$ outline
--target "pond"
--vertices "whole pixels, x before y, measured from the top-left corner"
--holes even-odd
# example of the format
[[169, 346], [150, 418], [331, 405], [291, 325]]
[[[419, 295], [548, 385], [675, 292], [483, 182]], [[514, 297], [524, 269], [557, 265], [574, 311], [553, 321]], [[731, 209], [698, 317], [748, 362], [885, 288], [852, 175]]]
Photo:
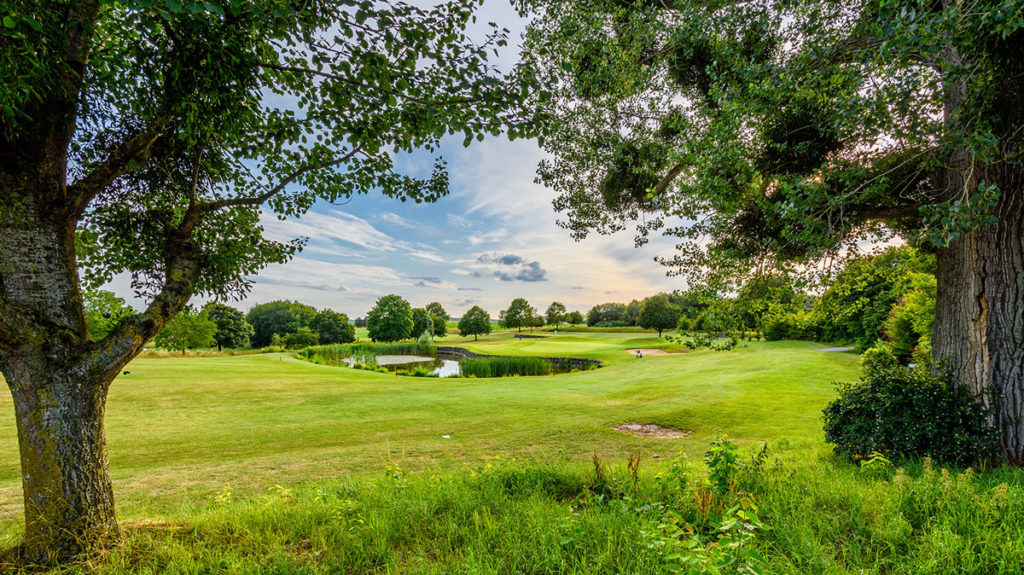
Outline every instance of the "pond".
[[[376, 364], [393, 372], [400, 371], [411, 371], [418, 368], [428, 370], [439, 377], [459, 376], [461, 373], [458, 361], [436, 357], [413, 355], [376, 355]], [[350, 367], [357, 362], [365, 363], [365, 359], [361, 357], [350, 357], [342, 360]]]

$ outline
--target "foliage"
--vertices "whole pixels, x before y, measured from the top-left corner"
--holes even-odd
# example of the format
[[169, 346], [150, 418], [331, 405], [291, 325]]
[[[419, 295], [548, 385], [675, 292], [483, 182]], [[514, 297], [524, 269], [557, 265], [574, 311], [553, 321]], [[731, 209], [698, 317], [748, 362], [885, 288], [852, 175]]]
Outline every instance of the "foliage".
[[300, 327], [299, 329], [286, 335], [282, 339], [283, 345], [288, 349], [299, 349], [320, 344], [319, 334], [315, 332], [309, 327]]
[[742, 286], [736, 298], [740, 326], [745, 329], [761, 332], [766, 331], [766, 319], [788, 313], [800, 313], [807, 298], [802, 293], [798, 292], [791, 278], [785, 275], [776, 273], [752, 277]]
[[155, 345], [160, 348], [172, 350], [180, 350], [184, 354], [185, 349], [205, 348], [215, 344], [214, 337], [217, 331], [217, 323], [209, 318], [208, 313], [204, 310], [197, 313], [189, 306], [176, 316], [157, 336], [154, 341]]
[[356, 363], [375, 367], [377, 355], [403, 355], [436, 356], [437, 350], [433, 344], [418, 341], [414, 343], [372, 343], [317, 345], [306, 347], [300, 350], [297, 355], [301, 358], [315, 363], [336, 366], [348, 365], [348, 360], [356, 360]]
[[464, 313], [458, 324], [458, 328], [461, 336], [466, 337], [470, 335], [474, 335], [474, 340], [477, 340], [479, 335], [485, 335], [491, 333], [491, 322], [489, 314], [479, 306], [474, 306]]
[[[491, 457], [448, 470], [418, 473], [395, 460], [363, 476], [251, 489], [222, 486], [189, 503], [160, 510], [160, 522], [141, 520], [126, 532], [125, 543], [97, 557], [64, 570], [120, 575], [139, 572], [138, 565], [159, 565], [166, 572], [235, 570], [241, 572], [285, 571], [314, 574], [388, 572], [422, 575], [441, 573], [514, 573], [527, 564], [567, 575], [659, 575], [678, 572], [715, 573], [700, 564], [726, 553], [737, 559], [718, 573], [733, 573], [748, 560], [763, 573], [805, 575], [836, 574], [932, 572], [953, 571], [967, 575], [1016, 575], [1024, 558], [1024, 499], [1020, 470], [1007, 467], [985, 471], [945, 469], [931, 463], [895, 467], [878, 477], [829, 455], [807, 441], [772, 447], [774, 457], [757, 473], [748, 449], [740, 450], [737, 483], [755, 505], [761, 526], [750, 530], [737, 526], [722, 530], [737, 515], [716, 498], [714, 512], [725, 521], [704, 524], [697, 513], [709, 507], [697, 495], [709, 470], [679, 456], [661, 465], [645, 458], [635, 484], [627, 461], [604, 463], [607, 490], [599, 495], [593, 473], [572, 462], [521, 461]], [[718, 537], [745, 531], [754, 536], [738, 549]]]
[[117, 296], [112, 292], [104, 290], [85, 290], [83, 294], [85, 315], [93, 340], [102, 340], [115, 327], [120, 320], [132, 315], [136, 312], [126, 303], [124, 299]]
[[418, 338], [426, 334], [432, 336], [435, 331], [434, 316], [423, 308], [412, 308], [413, 325], [410, 333], [412, 337]]
[[436, 302], [430, 302], [425, 308], [427, 312], [434, 316], [439, 317], [445, 322], [449, 321], [450, 315], [440, 303]]
[[[679, 238], [681, 251], [662, 262], [699, 283], [755, 275], [768, 268], [786, 269], [839, 254], [846, 247], [899, 234], [911, 241], [942, 247], [993, 220], [995, 171], [972, 177], [974, 170], [1014, 158], [1020, 149], [1021, 95], [1014, 82], [1024, 67], [1017, 57], [1024, 37], [1024, 19], [1016, 1], [987, 0], [967, 6], [956, 3], [842, 3], [819, 0], [768, 3], [681, 1], [677, 2], [560, 2], [552, 0], [519, 0], [534, 16], [526, 36], [524, 61], [558, 82], [553, 92], [535, 98], [535, 106], [555, 118], [542, 146], [553, 156], [539, 165], [539, 180], [559, 193], [554, 205], [567, 216], [563, 224], [579, 239], [595, 230], [609, 234], [637, 221], [638, 244], [658, 230]], [[664, 229], [669, 218], [688, 218], [687, 224]], [[956, 162], [959, 153], [980, 163]]]
[[929, 274], [911, 273], [909, 279], [909, 290], [894, 304], [883, 326], [886, 339], [891, 343], [892, 349], [898, 359], [905, 363], [909, 361], [919, 345], [929, 346], [935, 316], [936, 296], [936, 278]]
[[603, 322], [616, 321], [624, 321], [627, 309], [626, 305], [619, 303], [604, 303], [593, 306], [588, 312], [586, 318], [586, 322], [588, 326], [594, 327]]
[[860, 383], [839, 385], [839, 398], [829, 404], [824, 411], [826, 441], [834, 444], [837, 452], [863, 457], [878, 452], [892, 458], [929, 458], [963, 466], [995, 456], [999, 432], [988, 425], [986, 409], [970, 397], [962, 387], [957, 387], [947, 373], [934, 376], [927, 370], [893, 366], [890, 362], [871, 360]]
[[309, 328], [317, 335], [319, 344], [351, 343], [356, 340], [354, 325], [350, 323], [347, 315], [329, 309], [325, 309], [318, 312], [316, 316], [309, 322]]
[[932, 275], [935, 271], [935, 257], [909, 247], [904, 246], [890, 249], [877, 255], [863, 257], [852, 260], [833, 278], [823, 296], [816, 301], [813, 311], [814, 320], [820, 331], [820, 337], [826, 341], [839, 341], [855, 343], [862, 350], [868, 348], [883, 335], [882, 329], [893, 307], [905, 293], [915, 285], [923, 285], [922, 274]]
[[501, 311], [499, 321], [507, 328], [517, 328], [521, 332], [523, 327], [533, 327], [536, 314], [536, 310], [523, 298], [514, 298], [507, 309]]
[[503, 309], [499, 315], [499, 320], [501, 324], [508, 328], [518, 328], [521, 332], [523, 327], [534, 327], [537, 323], [537, 310], [532, 306], [523, 298], [515, 298], [509, 305], [508, 309]]
[[739, 330], [741, 326], [738, 307], [733, 299], [718, 297], [709, 301], [707, 305], [694, 320], [694, 330], [711, 334], [726, 333]]
[[254, 333], [254, 328], [250, 325], [241, 311], [222, 303], [216, 302], [209, 302], [202, 308], [217, 325], [217, 330], [214, 337], [218, 350], [225, 347], [232, 349], [249, 347], [251, 339]]
[[[723, 437], [713, 440], [706, 451], [704, 461], [710, 474], [693, 490], [693, 510], [681, 513], [670, 506], [662, 510], [655, 529], [644, 529], [642, 533], [649, 547], [658, 551], [669, 573], [718, 574], [728, 572], [747, 574], [761, 573], [759, 567], [765, 560], [755, 547], [758, 534], [771, 530], [758, 517], [754, 496], [738, 489], [738, 473], [745, 465], [739, 462], [737, 446]], [[670, 467], [669, 472], [656, 478], [661, 486], [684, 488], [688, 482], [683, 467], [676, 459]], [[766, 451], [762, 450], [749, 467], [759, 470]]]
[[557, 328], [561, 323], [565, 322], [567, 313], [565, 305], [558, 301], [554, 301], [549, 306], [545, 312], [545, 318], [548, 325], [553, 325]]
[[644, 302], [634, 299], [627, 305], [622, 321], [624, 321], [627, 326], [635, 326], [639, 325], [639, 317], [643, 308], [643, 304]]
[[447, 334], [447, 323], [450, 318], [450, 314], [446, 311], [440, 303], [436, 302], [432, 302], [425, 307], [425, 309], [432, 317], [434, 328], [433, 337], [445, 337]]
[[582, 313], [578, 311], [572, 311], [567, 314], [565, 320], [568, 323], [573, 326], [584, 323], [584, 319]]
[[413, 322], [413, 312], [408, 302], [396, 294], [389, 294], [378, 299], [375, 305], [367, 315], [367, 325], [369, 336], [373, 341], [390, 342], [406, 339], [412, 336]]
[[552, 374], [552, 365], [550, 361], [545, 359], [528, 357], [481, 357], [463, 359], [459, 361], [460, 370], [463, 377], [478, 377], [482, 378], [493, 377], [526, 376], [547, 375]]
[[302, 327], [308, 327], [317, 315], [317, 311], [311, 306], [295, 301], [280, 300], [252, 306], [245, 319], [252, 325], [254, 332], [251, 339], [252, 347], [263, 347], [271, 343], [275, 334], [283, 337], [288, 334], [296, 331]]
[[657, 329], [660, 338], [663, 331], [676, 328], [682, 312], [679, 307], [671, 303], [667, 294], [659, 294], [645, 299], [638, 317], [638, 324], [645, 329]]
[[763, 335], [768, 341], [787, 340], [813, 340], [818, 339], [818, 328], [810, 314], [802, 310], [791, 312], [775, 312], [763, 320]]

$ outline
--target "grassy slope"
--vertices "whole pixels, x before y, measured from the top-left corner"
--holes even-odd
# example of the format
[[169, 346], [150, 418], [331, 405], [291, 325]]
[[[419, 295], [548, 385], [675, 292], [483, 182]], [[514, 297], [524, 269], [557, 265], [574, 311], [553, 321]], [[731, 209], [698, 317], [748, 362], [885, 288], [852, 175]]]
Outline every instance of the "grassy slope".
[[[723, 431], [742, 443], [784, 436], [820, 437], [819, 411], [833, 392], [830, 381], [855, 378], [856, 356], [812, 351], [817, 345], [801, 343], [759, 343], [727, 353], [706, 351], [636, 360], [624, 351], [627, 347], [661, 347], [665, 342], [645, 334], [549, 334], [549, 339], [516, 341], [507, 331], [471, 343], [452, 336], [446, 340], [485, 353], [592, 356], [608, 363], [604, 369], [552, 377], [476, 380], [416, 379], [309, 364], [284, 354], [202, 358], [139, 359], [112, 386], [107, 418], [110, 461], [121, 512], [126, 518], [174, 506], [184, 499], [206, 499], [229, 483], [239, 494], [257, 492], [276, 484], [291, 485], [321, 478], [378, 474], [389, 463], [408, 470], [450, 470], [497, 456], [521, 459], [587, 461], [594, 449], [615, 460], [636, 449], [665, 458], [678, 451], [699, 452], [711, 436]], [[0, 395], [0, 517], [10, 520], [20, 509], [16, 439], [8, 393]], [[612, 431], [610, 425], [632, 421], [657, 423], [694, 431], [692, 438], [681, 440], [639, 439]]]
[[[832, 393], [829, 381], [856, 377], [856, 355], [812, 351], [819, 345], [787, 342], [753, 344], [730, 353], [702, 352], [637, 360], [622, 351], [628, 347], [660, 347], [656, 338], [634, 334], [563, 334], [546, 340], [516, 341], [506, 332], [467, 345], [483, 353], [588, 356], [607, 361], [607, 368], [564, 376], [497, 380], [424, 380], [313, 365], [282, 355], [138, 360], [112, 392], [108, 422], [111, 462], [123, 516], [128, 516], [126, 543], [114, 551], [61, 571], [65, 573], [470, 573], [661, 574], [677, 563], [678, 539], [664, 532], [665, 517], [678, 517], [702, 530], [701, 509], [717, 514], [730, 505], [727, 499], [710, 505], [693, 491], [706, 473], [699, 460], [709, 438], [720, 431], [743, 443], [771, 440], [771, 458], [759, 473], [744, 475], [738, 486], [756, 497], [765, 529], [750, 544], [764, 556], [763, 573], [1019, 573], [1024, 571], [1024, 473], [1006, 468], [978, 474], [936, 471], [916, 463], [904, 470], [859, 468], [834, 456], [821, 441], [819, 412]], [[0, 410], [0, 494], [10, 516], [18, 507], [16, 451], [9, 408]], [[694, 437], [683, 440], [636, 439], [610, 430], [610, 424], [627, 421], [655, 422], [694, 430]], [[645, 451], [640, 483], [634, 486], [621, 462], [637, 447]], [[603, 483], [586, 466], [595, 447], [611, 465]], [[16, 519], [0, 524], [0, 548], [18, 539]], [[690, 454], [679, 473], [662, 462], [679, 449]]]

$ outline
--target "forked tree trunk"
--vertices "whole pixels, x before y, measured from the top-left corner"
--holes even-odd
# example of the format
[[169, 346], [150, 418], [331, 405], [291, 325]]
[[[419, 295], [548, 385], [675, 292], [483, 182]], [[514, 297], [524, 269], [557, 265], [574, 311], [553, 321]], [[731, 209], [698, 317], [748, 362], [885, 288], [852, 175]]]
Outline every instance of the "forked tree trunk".
[[959, 384], [965, 386], [990, 412], [990, 422], [1001, 431], [1001, 446], [1004, 457], [1013, 463], [1024, 463], [1024, 174], [1019, 167], [1005, 164], [986, 170], [986, 181], [999, 185], [1002, 195], [993, 214], [997, 222], [984, 225], [970, 235], [959, 238], [938, 253], [938, 297], [933, 335], [933, 354], [936, 360], [945, 361]]
[[42, 209], [29, 210], [0, 224], [0, 297], [9, 310], [7, 321], [18, 321], [20, 326], [0, 343], [0, 367], [10, 389], [16, 414], [22, 474], [26, 528], [23, 558], [32, 563], [55, 563], [73, 556], [118, 533], [103, 428], [106, 392], [119, 361], [95, 361], [102, 355], [117, 356], [116, 350], [96, 350], [90, 340], [83, 313], [74, 256], [73, 228], [68, 224], [48, 221]]

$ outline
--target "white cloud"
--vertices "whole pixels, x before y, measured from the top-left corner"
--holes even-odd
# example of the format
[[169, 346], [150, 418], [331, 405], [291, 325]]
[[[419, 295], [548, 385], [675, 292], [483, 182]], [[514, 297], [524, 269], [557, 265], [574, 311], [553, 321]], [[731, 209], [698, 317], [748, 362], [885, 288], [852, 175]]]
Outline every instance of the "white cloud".
[[436, 253], [418, 250], [413, 250], [408, 252], [408, 255], [425, 260], [435, 262], [442, 262], [446, 260], [440, 256]]
[[393, 238], [377, 229], [365, 219], [337, 210], [323, 212], [311, 211], [298, 218], [281, 221], [269, 214], [261, 214], [261, 222], [265, 227], [268, 238], [280, 241], [286, 241], [296, 237], [304, 237], [315, 238], [318, 243], [327, 241], [336, 243], [343, 242], [373, 251], [382, 252], [392, 252], [402, 244]]

